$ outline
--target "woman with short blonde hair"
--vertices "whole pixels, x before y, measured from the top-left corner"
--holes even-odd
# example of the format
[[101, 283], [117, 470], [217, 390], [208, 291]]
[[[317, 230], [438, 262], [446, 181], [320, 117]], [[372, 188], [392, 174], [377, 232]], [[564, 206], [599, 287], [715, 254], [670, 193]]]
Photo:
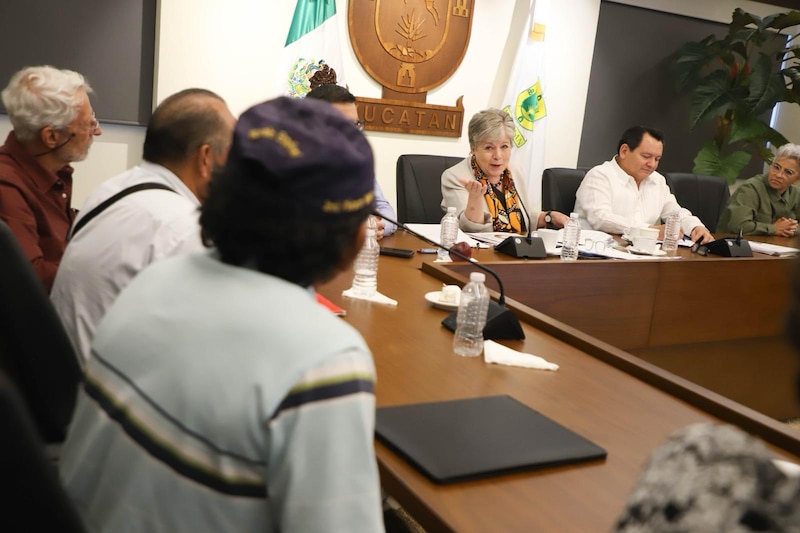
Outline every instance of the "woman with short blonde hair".
[[470, 146], [470, 155], [458, 164], [446, 170], [442, 175], [441, 184], [443, 200], [441, 206], [444, 211], [449, 207], [455, 207], [461, 230], [469, 232], [507, 232], [523, 234], [527, 232], [530, 224], [532, 229], [548, 226], [562, 228], [569, 218], [562, 213], [529, 211], [531, 220], [526, 220], [524, 202], [521, 197], [525, 194], [525, 179], [517, 169], [512, 170], [509, 166], [515, 128], [513, 120], [506, 112], [499, 109], [488, 109], [476, 113], [470, 121], [468, 128], [468, 138]]

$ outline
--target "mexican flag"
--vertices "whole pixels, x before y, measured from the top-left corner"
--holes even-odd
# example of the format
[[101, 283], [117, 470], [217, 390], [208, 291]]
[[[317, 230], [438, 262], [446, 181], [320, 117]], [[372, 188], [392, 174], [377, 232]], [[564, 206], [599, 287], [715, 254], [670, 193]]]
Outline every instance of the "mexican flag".
[[335, 0], [297, 0], [294, 16], [287, 37], [279, 67], [277, 79], [279, 84], [278, 93], [295, 97], [303, 97], [311, 88], [313, 83], [334, 83], [345, 85]]
[[528, 209], [532, 211], [541, 209], [541, 182], [544, 165], [545, 131], [547, 113], [545, 104], [547, 95], [544, 80], [546, 20], [549, 0], [531, 0], [530, 10], [526, 30], [522, 36], [515, 58], [502, 107], [515, 121], [514, 151], [512, 155], [512, 163], [524, 172], [527, 186], [525, 198]]

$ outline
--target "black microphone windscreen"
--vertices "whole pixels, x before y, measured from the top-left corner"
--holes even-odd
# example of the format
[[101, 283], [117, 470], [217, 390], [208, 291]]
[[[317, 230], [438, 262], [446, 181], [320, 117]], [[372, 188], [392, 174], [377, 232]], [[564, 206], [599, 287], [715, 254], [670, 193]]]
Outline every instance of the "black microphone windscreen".
[[[515, 314], [504, 306], [505, 294], [502, 281], [498, 274], [486, 266], [450, 248], [446, 248], [439, 243], [419, 233], [412, 230], [405, 225], [385, 217], [381, 217], [394, 224], [400, 229], [428, 243], [446, 250], [453, 255], [471, 263], [475, 267], [491, 275], [498, 285], [499, 298], [498, 302], [490, 301], [486, 325], [484, 329], [484, 339], [524, 339], [525, 335]], [[455, 332], [457, 312], [445, 318], [441, 323], [448, 329]], [[538, 237], [533, 239], [539, 241], [543, 251], [544, 247], [543, 241]], [[376, 217], [381, 215], [374, 213]], [[524, 236], [519, 238], [525, 240]]]

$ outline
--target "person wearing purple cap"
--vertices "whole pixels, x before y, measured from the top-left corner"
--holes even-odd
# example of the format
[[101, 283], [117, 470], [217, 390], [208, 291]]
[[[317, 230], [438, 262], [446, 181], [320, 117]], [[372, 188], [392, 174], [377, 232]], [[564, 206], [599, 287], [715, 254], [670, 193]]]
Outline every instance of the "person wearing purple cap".
[[225, 169], [213, 176], [200, 218], [203, 239], [210, 250], [164, 259], [147, 268], [121, 293], [97, 328], [85, 381], [60, 462], [62, 480], [86, 522], [95, 530], [158, 533], [241, 531], [384, 531], [380, 488], [373, 446], [375, 369], [369, 349], [357, 331], [316, 303], [312, 287], [349, 268], [365, 240], [367, 217], [374, 208], [374, 159], [365, 137], [350, 121], [324, 102], [281, 98], [249, 108], [238, 120]]

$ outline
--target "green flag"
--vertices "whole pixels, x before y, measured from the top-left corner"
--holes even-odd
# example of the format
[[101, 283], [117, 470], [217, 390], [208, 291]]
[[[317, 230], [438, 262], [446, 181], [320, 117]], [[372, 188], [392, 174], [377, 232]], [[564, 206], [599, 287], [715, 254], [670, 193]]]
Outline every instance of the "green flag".
[[320, 26], [327, 20], [336, 14], [335, 4], [335, 0], [298, 0], [291, 25], [286, 39], [285, 46], [286, 47]]
[[291, 25], [289, 29], [278, 73], [278, 93], [302, 98], [312, 87], [312, 78], [314, 83], [337, 83], [344, 86], [343, 65], [336, 13], [335, 0], [298, 0]]

